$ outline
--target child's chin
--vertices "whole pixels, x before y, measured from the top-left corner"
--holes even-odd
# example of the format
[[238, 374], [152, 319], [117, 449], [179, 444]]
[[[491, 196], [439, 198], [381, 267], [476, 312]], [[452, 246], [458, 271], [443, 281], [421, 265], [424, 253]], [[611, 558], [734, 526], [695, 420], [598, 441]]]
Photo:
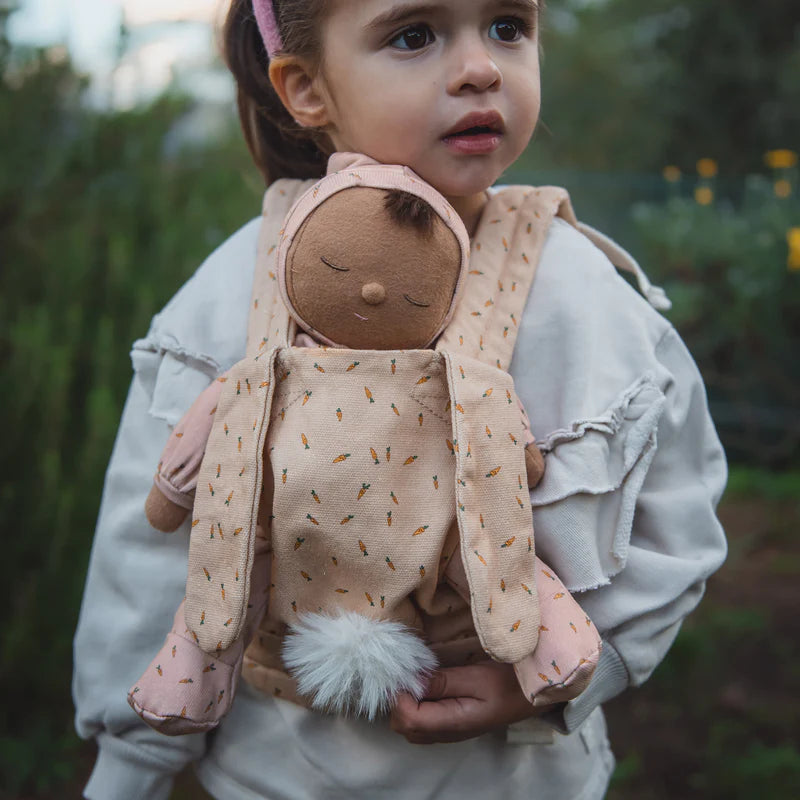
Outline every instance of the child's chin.
[[[494, 184], [504, 171], [490, 162], [486, 157], [474, 156], [463, 160], [462, 168], [457, 171], [449, 171], [428, 181], [443, 195], [448, 198], [470, 197], [481, 193]], [[484, 163], [479, 163], [482, 158]]]

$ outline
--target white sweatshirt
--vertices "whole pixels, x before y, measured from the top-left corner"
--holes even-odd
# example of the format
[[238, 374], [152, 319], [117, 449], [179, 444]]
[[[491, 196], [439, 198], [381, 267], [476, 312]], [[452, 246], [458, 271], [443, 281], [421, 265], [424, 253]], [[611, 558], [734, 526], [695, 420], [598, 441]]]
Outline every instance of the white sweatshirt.
[[560, 712], [456, 745], [411, 745], [385, 725], [324, 717], [284, 701], [261, 697], [243, 685], [228, 719], [210, 736], [167, 738], [145, 727], [126, 703], [126, 692], [160, 646], [185, 586], [189, 523], [170, 536], [151, 530], [144, 516], [144, 504], [159, 457], [170, 430], [204, 387], [243, 356], [259, 222], [256, 218], [223, 243], [154, 319], [147, 336], [132, 346], [134, 376], [109, 466], [75, 642], [74, 694], [78, 734], [99, 739], [100, 755], [85, 795], [92, 800], [160, 800], [169, 796], [173, 776], [194, 759], [205, 787], [217, 797], [230, 798], [461, 798], [497, 791], [509, 798], [600, 798], [614, 767], [599, 704], [646, 680], [668, 650], [684, 617], [699, 603], [707, 577], [723, 562], [727, 545], [714, 511], [726, 481], [725, 458], [708, 413], [703, 384], [694, 362], [672, 326], [617, 274], [605, 255], [567, 223], [557, 218], [550, 230], [523, 319], [510, 372], [546, 458], [545, 478], [531, 494], [538, 553], [553, 567], [596, 624], [605, 642], [601, 661], [589, 688]]

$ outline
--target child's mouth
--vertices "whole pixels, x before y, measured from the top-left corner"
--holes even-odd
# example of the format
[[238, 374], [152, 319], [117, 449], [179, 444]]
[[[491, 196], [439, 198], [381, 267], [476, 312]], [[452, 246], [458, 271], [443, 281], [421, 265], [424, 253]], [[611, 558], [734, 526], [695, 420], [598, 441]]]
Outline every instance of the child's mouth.
[[488, 126], [474, 126], [467, 129], [450, 134], [446, 138], [451, 138], [455, 136], [473, 136], [488, 133], [496, 133], [495, 130]]
[[445, 136], [442, 141], [453, 151], [464, 154], [485, 154], [493, 152], [499, 145], [503, 134], [487, 126], [475, 126]]

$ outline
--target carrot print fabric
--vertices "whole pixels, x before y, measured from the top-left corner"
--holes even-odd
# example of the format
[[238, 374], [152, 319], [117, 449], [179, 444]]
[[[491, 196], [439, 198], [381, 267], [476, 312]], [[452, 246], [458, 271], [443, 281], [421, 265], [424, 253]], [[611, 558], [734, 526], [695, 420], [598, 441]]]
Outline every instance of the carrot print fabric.
[[264, 479], [262, 458], [275, 383], [276, 347], [261, 356], [243, 359], [228, 372], [214, 417], [214, 422], [200, 469], [191, 526], [185, 614], [187, 627], [201, 648], [210, 653], [227, 650], [241, 634], [249, 598], [258, 511]]
[[274, 483], [272, 538], [274, 565], [268, 616], [286, 623], [294, 622], [301, 612], [342, 608], [373, 617], [391, 617], [416, 627], [419, 623], [411, 596], [424, 608], [429, 604], [439, 579], [439, 560], [449, 528], [455, 523], [454, 481], [455, 470], [448, 399], [441, 358], [431, 351], [369, 351], [295, 348], [281, 352], [268, 447]]
[[[272, 513], [273, 581], [268, 616], [289, 624], [302, 612], [342, 608], [419, 625], [413, 600], [424, 610], [431, 609], [447, 535], [457, 523], [471, 586], [473, 618], [484, 648], [497, 659], [515, 662], [534, 649], [538, 635], [538, 603], [534, 583], [531, 513], [523, 480], [525, 469], [522, 425], [510, 377], [504, 372], [467, 358], [456, 363], [447, 355], [430, 351], [367, 351], [290, 348], [271, 353], [259, 369], [250, 359], [230, 374], [216, 414], [214, 457], [203, 460], [193, 523], [187, 591], [187, 624], [207, 652], [228, 648], [241, 626], [248, 594], [251, 545], [260, 484], [253, 485], [267, 468], [272, 471]], [[241, 431], [249, 424], [253, 433], [246, 440]], [[267, 464], [257, 463], [263, 447]]]

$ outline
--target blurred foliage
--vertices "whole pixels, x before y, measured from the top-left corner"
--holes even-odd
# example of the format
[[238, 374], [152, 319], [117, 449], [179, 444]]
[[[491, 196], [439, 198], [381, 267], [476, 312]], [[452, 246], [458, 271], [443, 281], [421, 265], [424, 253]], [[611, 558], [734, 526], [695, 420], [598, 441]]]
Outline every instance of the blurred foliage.
[[[776, 468], [800, 465], [800, 359], [796, 350], [800, 341], [800, 270], [793, 267], [792, 232], [800, 223], [800, 199], [796, 168], [779, 170], [776, 176], [751, 175], [746, 181], [741, 202], [715, 201], [714, 176], [699, 180], [692, 195], [675, 184], [672, 196], [663, 204], [638, 204], [633, 210], [642, 260], [655, 280], [661, 282], [675, 305], [669, 314], [701, 368], [720, 435], [731, 459]], [[790, 187], [789, 197], [776, 196], [776, 184]]]
[[543, 99], [541, 128], [529, 157], [530, 166], [603, 170], [652, 171], [672, 162], [686, 171], [702, 156], [713, 155], [728, 173], [742, 175], [759, 168], [764, 151], [797, 144], [800, 132], [800, 4], [793, 0], [657, 0], [552, 0], [547, 6], [542, 37], [544, 56], [542, 67]]
[[772, 800], [800, 797], [800, 732], [797, 725], [800, 691], [800, 640], [793, 634], [800, 595], [800, 550], [796, 533], [800, 520], [800, 473], [784, 475], [782, 489], [776, 493], [771, 474], [736, 467], [719, 513], [729, 535], [730, 551], [726, 567], [711, 578], [703, 603], [685, 622], [667, 658], [643, 687], [626, 693], [606, 706], [610, 733], [619, 761], [608, 800], [672, 800], [676, 798], [702, 798], [706, 800], [735, 800], [755, 797]]
[[[0, 567], [6, 594], [0, 640], [0, 678], [5, 691], [0, 713], [0, 796], [64, 797], [85, 774], [87, 749], [73, 733], [69, 697], [71, 648], [103, 477], [131, 372], [127, 349], [147, 330], [150, 319], [215, 246], [258, 212], [262, 186], [232, 120], [230, 135], [188, 146], [179, 132], [193, 127], [197, 108], [190, 99], [170, 93], [133, 111], [92, 110], [83, 103], [85, 84], [61, 49], [25, 50], [6, 41], [7, 6], [0, 13], [0, 358], [6, 391], [1, 395], [7, 430], [0, 443], [2, 518], [11, 551]], [[780, 411], [797, 407], [797, 366], [790, 356], [797, 337], [798, 272], [788, 271], [787, 229], [799, 226], [796, 171], [786, 173], [794, 194], [779, 199], [761, 161], [766, 150], [797, 144], [800, 82], [797, 3], [762, 0], [756, 15], [749, 0], [653, 0], [644, 8], [632, 0], [591, 3], [551, 0], [543, 70], [545, 127], [508, 179], [567, 184], [580, 216], [626, 241], [676, 300], [673, 315], [708, 377], [712, 399], [736, 411], [722, 422], [728, 448], [751, 464], [788, 462], [798, 425]], [[757, 737], [749, 736], [747, 723], [721, 731], [698, 711], [690, 724], [711, 734], [712, 762], [706, 772], [696, 764], [701, 796], [715, 796], [707, 787], [795, 785], [798, 751], [782, 721], [772, 734], [765, 714]], [[738, 634], [714, 617], [698, 642], [689, 626], [654, 682], [656, 695], [695, 692], [678, 677], [687, 660], [724, 672], [721, 651], [763, 624], [765, 637], [781, 646], [779, 626], [752, 600]], [[794, 495], [798, 474], [778, 479], [757, 471], [735, 472], [732, 483], [745, 498], [761, 488], [760, 503], [785, 503]], [[702, 179], [713, 194], [707, 205], [697, 203], [693, 176], [667, 182], [657, 173], [669, 162], [687, 171], [701, 155], [717, 158], [722, 175]], [[767, 448], [754, 439], [740, 395], [756, 410], [780, 406]], [[653, 764], [637, 751], [623, 757], [617, 781], [638, 786], [636, 775], [652, 775]], [[736, 769], [726, 773], [727, 747], [737, 748]], [[736, 173], [761, 172], [745, 183]], [[657, 713], [675, 714], [669, 703]]]
[[128, 351], [132, 340], [145, 334], [151, 317], [192, 273], [204, 257], [240, 225], [259, 213], [261, 186], [236, 130], [227, 141], [210, 143], [200, 150], [182, 149], [170, 138], [177, 122], [193, 111], [188, 99], [166, 95], [149, 106], [122, 113], [91, 111], [82, 105], [83, 80], [74, 73], [62, 50], [25, 52], [9, 48], [0, 15], [0, 250], [0, 360], [5, 387], [2, 398], [3, 417], [11, 422], [0, 440], [2, 529], [9, 533], [11, 552], [0, 564], [5, 596], [0, 644], [0, 680], [5, 690], [0, 710], [0, 785], [9, 791], [46, 788], [73, 770], [75, 746], [69, 699], [71, 647], [105, 468], [131, 373]]
[[795, 471], [779, 472], [773, 472], [751, 467], [738, 466], [730, 471], [726, 493], [726, 497], [734, 497], [740, 499], [744, 497], [757, 497], [772, 502], [783, 502], [800, 498], [800, 472]]

